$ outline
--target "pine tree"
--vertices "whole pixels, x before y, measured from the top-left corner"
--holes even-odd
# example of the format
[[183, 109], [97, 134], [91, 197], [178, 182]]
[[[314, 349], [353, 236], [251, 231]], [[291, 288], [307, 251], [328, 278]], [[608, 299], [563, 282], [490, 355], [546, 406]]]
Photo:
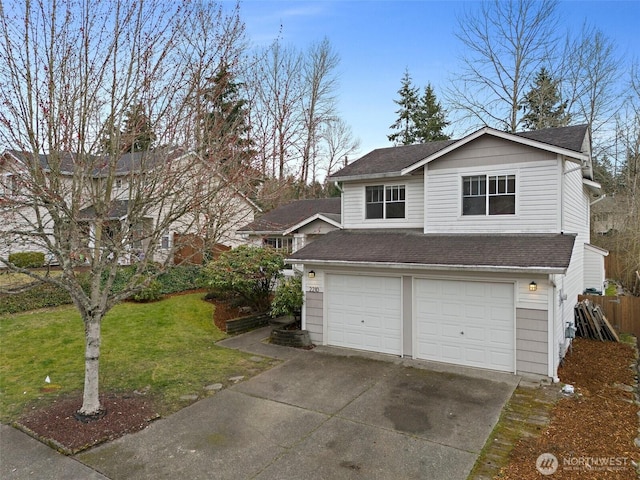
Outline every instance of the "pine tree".
[[388, 139], [396, 145], [408, 145], [416, 143], [415, 113], [419, 103], [418, 88], [414, 86], [410, 75], [408, 69], [406, 69], [401, 81], [401, 87], [398, 91], [400, 98], [393, 102], [401, 107], [396, 111], [398, 118], [394, 124], [389, 127], [396, 131], [388, 136]]
[[559, 90], [559, 81], [553, 79], [547, 70], [543, 66], [534, 79], [534, 83], [519, 107], [524, 110], [523, 122], [526, 129], [535, 130], [546, 128], [566, 126], [571, 122], [571, 115], [566, 111], [568, 102], [562, 102]]
[[142, 103], [138, 103], [129, 109], [126, 115], [124, 131], [122, 134], [123, 152], [137, 152], [150, 150], [156, 140], [156, 136], [153, 130], [150, 119], [146, 113]]
[[404, 145], [450, 139], [443, 131], [448, 124], [445, 117], [446, 113], [437, 99], [431, 84], [427, 84], [421, 97], [418, 88], [414, 85], [407, 69], [401, 81], [401, 88], [397, 91], [401, 99], [393, 101], [401, 107], [397, 112], [398, 118], [391, 128], [397, 131], [387, 136], [396, 145]]
[[446, 113], [437, 99], [430, 82], [425, 88], [414, 115], [415, 135], [416, 141], [423, 143], [442, 140], [447, 140], [451, 137], [442, 131], [450, 124], [445, 118]]
[[241, 85], [234, 80], [228, 66], [222, 65], [215, 76], [211, 80], [211, 86], [204, 94], [204, 98], [208, 104], [209, 110], [206, 114], [203, 124], [203, 141], [202, 150], [208, 156], [214, 156], [224, 162], [233, 159], [237, 162], [250, 155], [249, 148], [251, 144], [247, 137], [248, 128], [247, 123], [246, 100], [240, 98], [239, 93]]

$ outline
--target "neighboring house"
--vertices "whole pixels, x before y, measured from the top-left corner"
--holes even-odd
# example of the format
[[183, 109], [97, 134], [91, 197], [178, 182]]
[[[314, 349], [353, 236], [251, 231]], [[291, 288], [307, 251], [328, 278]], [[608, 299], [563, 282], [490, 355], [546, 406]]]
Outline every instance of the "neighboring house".
[[570, 343], [566, 328], [573, 323], [576, 297], [588, 287], [601, 287], [601, 280], [588, 273], [603, 266], [604, 251], [589, 246], [589, 217], [590, 193], [598, 193], [600, 185], [593, 181], [590, 136], [587, 126], [574, 126], [513, 134], [485, 127], [461, 139], [374, 150], [330, 177], [342, 191], [342, 230], [328, 233], [290, 256], [289, 262], [304, 265], [303, 286], [305, 293], [303, 324], [316, 344], [339, 346], [453, 364], [557, 379], [557, 368]]
[[260, 246], [269, 246], [290, 253], [295, 252], [313, 241], [319, 236], [341, 228], [341, 198], [327, 198], [325, 199], [312, 199], [298, 200], [278, 207], [239, 229], [237, 233], [246, 239], [249, 243]]
[[607, 195], [599, 198], [592, 202], [591, 215], [592, 213], [592, 229], [593, 233], [601, 235], [614, 234], [620, 232], [625, 232], [628, 228], [631, 215], [630, 207], [631, 203], [625, 195]]
[[[210, 186], [218, 190], [215, 202], [204, 205], [199, 210], [190, 210], [184, 221], [177, 217], [158, 239], [154, 249], [154, 260], [162, 262], [185, 246], [192, 250], [194, 244], [203, 246], [203, 236], [208, 234], [220, 248], [232, 248], [245, 242], [236, 232], [239, 226], [253, 220], [255, 213], [260, 212], [259, 207], [219, 174], [213, 174]], [[132, 182], [138, 182], [138, 191], [147, 191], [139, 185], [155, 168], [165, 168], [168, 162], [177, 167], [183, 162], [199, 161], [195, 154], [176, 151], [157, 155], [153, 152], [124, 153], [117, 161], [113, 175], [112, 198], [102, 228], [103, 234], [114, 237], [119, 232], [129, 231], [132, 241], [118, 257], [118, 263], [128, 264], [136, 261], [149, 244], [147, 232], [155, 229], [164, 214], [161, 208], [135, 212], [131, 211]], [[47, 252], [43, 242], [31, 243], [9, 232], [23, 229], [34, 231], [43, 230], [47, 233], [52, 232], [52, 222], [47, 218], [37, 219], [35, 207], [21, 206], [20, 179], [22, 168], [30, 154], [8, 149], [0, 158], [0, 214], [2, 238], [0, 242], [0, 257], [7, 258], [10, 253], [25, 251], [42, 251], [51, 259], [51, 254]], [[96, 232], [96, 207], [89, 202], [78, 213], [76, 219], [85, 238], [78, 239], [77, 255], [82, 256], [92, 247]], [[64, 152], [55, 168], [61, 184], [60, 190], [71, 192], [76, 155]], [[96, 167], [91, 174], [91, 183], [96, 190], [103, 188], [106, 175], [103, 169]], [[50, 158], [42, 153], [38, 159], [45, 175], [51, 175]], [[99, 161], [101, 157], [92, 157], [92, 162], [99, 166], [108, 163]], [[137, 200], [135, 208], [144, 208], [144, 201]], [[165, 204], [171, 204], [171, 199], [166, 199]]]

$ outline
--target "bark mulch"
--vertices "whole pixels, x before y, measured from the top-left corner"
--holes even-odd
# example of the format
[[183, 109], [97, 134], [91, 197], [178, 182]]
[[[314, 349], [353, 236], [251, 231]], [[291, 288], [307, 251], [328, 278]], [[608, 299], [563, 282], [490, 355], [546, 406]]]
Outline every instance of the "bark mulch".
[[82, 404], [81, 393], [73, 396], [60, 397], [45, 407], [37, 409], [23, 416], [17, 423], [18, 428], [22, 429], [65, 454], [73, 454], [90, 447], [143, 429], [153, 420], [159, 417], [154, 408], [150, 399], [139, 394], [125, 395], [108, 394], [101, 396], [101, 404], [105, 412], [100, 418], [85, 423], [77, 419], [74, 415], [80, 408]]
[[[494, 478], [520, 480], [547, 478], [560, 479], [637, 479], [636, 466], [640, 459], [640, 451], [635, 443], [639, 427], [638, 407], [635, 394], [637, 389], [635, 364], [637, 360], [634, 348], [630, 344], [599, 341], [577, 338], [559, 371], [560, 380], [564, 383], [574, 385], [575, 393], [559, 400], [553, 408], [549, 425], [539, 436], [519, 441], [512, 452], [509, 464]], [[555, 456], [557, 463], [550, 457], [539, 459], [542, 453], [549, 453]], [[537, 462], [545, 476], [537, 469]]]

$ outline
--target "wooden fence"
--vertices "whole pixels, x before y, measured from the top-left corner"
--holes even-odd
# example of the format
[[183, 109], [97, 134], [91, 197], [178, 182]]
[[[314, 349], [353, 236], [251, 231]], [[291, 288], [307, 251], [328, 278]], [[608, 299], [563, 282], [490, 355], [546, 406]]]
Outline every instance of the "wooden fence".
[[634, 335], [640, 340], [640, 297], [628, 296], [610, 296], [588, 295], [578, 295], [578, 302], [587, 299], [597, 305], [600, 305], [609, 323], [620, 333], [629, 333]]

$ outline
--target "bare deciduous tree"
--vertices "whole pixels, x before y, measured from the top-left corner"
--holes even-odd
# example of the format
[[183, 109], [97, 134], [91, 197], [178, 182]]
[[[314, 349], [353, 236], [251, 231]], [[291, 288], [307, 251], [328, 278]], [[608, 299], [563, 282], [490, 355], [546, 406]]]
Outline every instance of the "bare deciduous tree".
[[296, 147], [300, 142], [300, 128], [301, 118], [300, 103], [303, 92], [301, 76], [302, 72], [302, 56], [295, 49], [283, 46], [277, 41], [257, 54], [252, 63], [252, 68], [246, 73], [247, 79], [246, 86], [249, 91], [249, 120], [258, 152], [262, 153], [261, 168], [264, 175], [275, 176], [282, 180], [287, 176], [289, 163], [296, 155]]
[[336, 102], [335, 93], [337, 86], [337, 79], [335, 75], [335, 70], [339, 63], [339, 57], [332, 48], [327, 38], [320, 42], [310, 46], [304, 60], [303, 70], [304, 86], [304, 92], [302, 96], [302, 112], [305, 135], [302, 152], [300, 180], [304, 183], [309, 182], [309, 169], [312, 173], [311, 181], [316, 182], [316, 165], [318, 148], [321, 138], [320, 132], [322, 125], [328, 122], [336, 114]]
[[572, 115], [575, 122], [589, 124], [596, 139], [596, 154], [601, 154], [604, 147], [600, 142], [608, 143], [604, 138], [597, 138], [603, 126], [612, 120], [621, 104], [619, 92], [615, 87], [621, 75], [621, 58], [617, 56], [614, 42], [601, 31], [593, 27], [584, 25], [578, 37], [567, 39], [562, 62], [559, 69], [559, 78], [561, 82], [564, 98], [568, 102], [567, 109]]
[[[85, 382], [81, 415], [94, 416], [101, 413], [98, 378], [102, 318], [116, 303], [145, 287], [152, 278], [147, 265], [153, 261], [170, 262], [171, 250], [164, 240], [167, 231], [198, 232], [200, 212], [230, 187], [220, 180], [215, 154], [207, 159], [188, 153], [197, 150], [198, 97], [207, 78], [212, 78], [220, 64], [233, 65], [241, 53], [243, 29], [236, 9], [228, 13], [220, 6], [201, 2], [125, 1], [97, 2], [87, 0], [60, 2], [23, 0], [0, 4], [0, 141], [14, 148], [1, 158], [0, 234], [4, 244], [46, 252], [62, 269], [58, 276], [21, 268], [10, 262], [5, 250], [0, 253], [0, 265], [30, 276], [34, 282], [50, 282], [68, 291], [85, 325]], [[144, 110], [158, 148], [123, 154], [122, 134], [125, 115], [135, 104]], [[112, 288], [121, 262], [136, 264], [134, 277], [122, 290], [114, 292]]]
[[462, 59], [462, 70], [452, 82], [452, 86], [446, 94], [448, 104], [468, 121], [475, 125], [479, 123], [515, 133], [521, 122], [519, 106], [537, 71], [543, 66], [553, 62], [555, 45], [557, 38], [556, 0], [520, 0], [514, 1], [490, 0], [482, 3], [478, 9], [468, 10], [459, 18], [457, 35], [465, 50]]
[[326, 175], [328, 176], [336, 172], [340, 166], [340, 161], [348, 157], [357, 153], [360, 147], [360, 140], [354, 138], [351, 127], [340, 118], [336, 118], [327, 122], [322, 132], [323, 140], [326, 147]]

